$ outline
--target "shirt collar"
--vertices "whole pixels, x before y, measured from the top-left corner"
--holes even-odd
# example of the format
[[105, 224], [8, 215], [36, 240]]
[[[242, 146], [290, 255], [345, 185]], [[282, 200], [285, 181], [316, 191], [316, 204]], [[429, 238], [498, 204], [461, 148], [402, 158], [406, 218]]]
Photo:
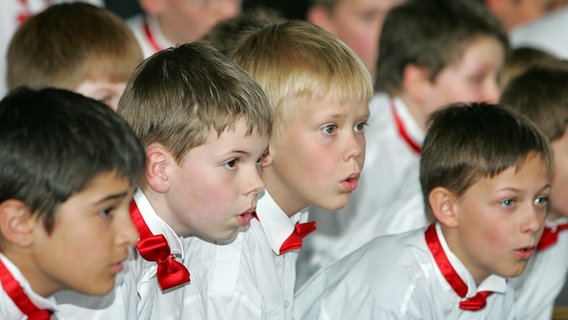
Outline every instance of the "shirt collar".
[[259, 195], [259, 199], [257, 204], [256, 213], [263, 230], [273, 251], [279, 255], [281, 246], [295, 229], [295, 224], [298, 222], [302, 223], [308, 221], [308, 213], [306, 209], [302, 210], [290, 217], [281, 209], [268, 192], [265, 190], [263, 194]]
[[395, 109], [404, 127], [406, 132], [412, 140], [416, 142], [417, 144], [422, 145], [425, 137], [425, 133], [423, 131], [414, 119], [411, 114], [404, 102], [398, 97], [392, 97]]
[[142, 191], [138, 187], [133, 197], [143, 218], [151, 232], [155, 235], [159, 234], [163, 234], [167, 241], [172, 253], [183, 261], [184, 257], [184, 250], [180, 239], [170, 226], [158, 216], [147, 199]]
[[56, 310], [56, 305], [52, 298], [47, 298], [40, 295], [34, 292], [30, 284], [21, 272], [19, 268], [14, 264], [4, 255], [0, 252], [0, 258], [15, 280], [18, 281], [25, 293], [31, 301], [37, 308], [42, 309]]
[[491, 291], [499, 293], [505, 293], [507, 289], [507, 281], [506, 279], [496, 275], [491, 275], [477, 286], [471, 274], [457, 257], [452, 253], [447, 244], [439, 223], [436, 223], [436, 231], [441, 245], [450, 263], [455, 270], [465, 283], [467, 285], [468, 291], [466, 298], [468, 298], [476, 295], [478, 291]]

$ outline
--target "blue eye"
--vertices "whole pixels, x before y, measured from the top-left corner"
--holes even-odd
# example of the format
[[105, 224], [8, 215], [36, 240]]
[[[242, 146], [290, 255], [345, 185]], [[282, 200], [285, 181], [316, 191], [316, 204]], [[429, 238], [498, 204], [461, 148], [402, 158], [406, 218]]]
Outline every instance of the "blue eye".
[[548, 196], [542, 196], [544, 197], [540, 197], [535, 200], [535, 204], [541, 206], [547, 206], [549, 202], [549, 200]]
[[327, 125], [322, 128], [325, 134], [330, 135], [334, 134], [335, 133], [337, 129], [337, 125], [331, 124], [332, 125]]
[[511, 207], [515, 204], [515, 200], [511, 199], [508, 199], [501, 201], [501, 205], [505, 207]]
[[108, 219], [112, 217], [112, 212], [114, 208], [112, 207], [110, 207], [100, 211], [99, 212], [98, 214], [102, 217]]
[[366, 121], [365, 122], [361, 122], [356, 124], [354, 128], [355, 131], [358, 132], [363, 132], [366, 126], [368, 125]]

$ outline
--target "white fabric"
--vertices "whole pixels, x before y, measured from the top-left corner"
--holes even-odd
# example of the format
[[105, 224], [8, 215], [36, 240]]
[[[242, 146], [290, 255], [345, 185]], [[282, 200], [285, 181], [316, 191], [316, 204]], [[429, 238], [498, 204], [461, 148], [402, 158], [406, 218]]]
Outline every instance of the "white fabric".
[[259, 220], [253, 219], [248, 227], [242, 228], [234, 241], [227, 244], [211, 243], [194, 237], [183, 239], [188, 242], [187, 253], [189, 268], [192, 273], [192, 285], [184, 287], [184, 310], [181, 319], [292, 319], [292, 307], [294, 294], [295, 272], [295, 265], [297, 257], [297, 250], [289, 251], [281, 255], [277, 254], [281, 245], [293, 230], [296, 222], [306, 222], [308, 217], [307, 212], [300, 212], [289, 218], [266, 191], [260, 198], [256, 209]]
[[[33, 291], [29, 283], [22, 274], [17, 266], [12, 263], [7, 257], [0, 253], [0, 259], [7, 268], [14, 278], [20, 285], [23, 289], [25, 293], [34, 305], [40, 309], [56, 310], [56, 306], [54, 302], [49, 299], [39, 295]], [[27, 319], [27, 316], [21, 312], [14, 302], [1, 285], [0, 286], [0, 319], [19, 320], [23, 320]]]
[[510, 39], [511, 43], [514, 48], [523, 47], [531, 47], [543, 50], [553, 54], [563, 59], [568, 59], [568, 42], [567, 38], [568, 30], [568, 5], [562, 9], [558, 11], [545, 16], [538, 20], [523, 25], [512, 30], [510, 34]]
[[[112, 319], [165, 320], [180, 319], [180, 314], [182, 303], [183, 286], [173, 288], [163, 292], [159, 286], [156, 276], [157, 266], [156, 262], [151, 262], [143, 259], [136, 250], [126, 263], [124, 271], [113, 292], [106, 296], [101, 298], [86, 296], [71, 292], [66, 292], [56, 295], [56, 299], [59, 305], [59, 319], [74, 320], [96, 319], [105, 320]], [[153, 234], [160, 234], [164, 235], [177, 260], [183, 263], [184, 251], [180, 239], [168, 225], [157, 215], [142, 192], [138, 189], [135, 194], [134, 198], [143, 218]]]
[[146, 58], [157, 52], [146, 34], [144, 30], [144, 21], [147, 22], [152, 38], [161, 50], [174, 46], [175, 44], [170, 42], [162, 33], [157, 20], [155, 17], [141, 13], [142, 14], [135, 15], [126, 20], [127, 24], [133, 32], [141, 47], [145, 59]]
[[[427, 225], [428, 221], [424, 213], [423, 199], [419, 182], [419, 167], [420, 155], [411, 149], [399, 134], [393, 115], [389, 97], [382, 93], [374, 96], [370, 103], [371, 116], [366, 132], [366, 159], [358, 187], [347, 206], [338, 212], [330, 212], [317, 208], [310, 208], [310, 217], [318, 222], [318, 231], [307, 239], [298, 261], [298, 281], [304, 281], [317, 270], [345, 256], [377, 236], [403, 232]], [[397, 113], [411, 139], [419, 145], [424, 141], [424, 134], [401, 100], [394, 98]]]
[[[18, 17], [19, 13], [27, 13], [34, 14], [43, 10], [52, 4], [67, 2], [72, 2], [69, 0], [26, 0], [27, 7], [19, 0], [0, 0], [0, 53], [1, 57], [0, 62], [0, 97], [2, 97], [6, 94], [7, 90], [6, 75], [7, 71], [6, 56], [9, 43], [13, 35], [19, 26]], [[104, 6], [104, 0], [82, 0], [98, 6]]]
[[345, 258], [320, 271], [298, 290], [295, 301], [294, 314], [295, 319], [406, 319], [513, 319], [513, 291], [507, 288], [506, 280], [496, 276], [490, 276], [477, 287], [471, 275], [457, 258], [450, 251], [438, 225], [436, 230], [444, 251], [456, 271], [468, 286], [466, 298], [474, 296], [478, 291], [490, 290], [496, 292], [487, 298], [487, 306], [479, 311], [467, 311], [459, 309], [460, 298], [443, 276], [426, 244], [423, 228], [399, 234], [378, 237]]
[[[518, 319], [546, 320], [551, 319], [556, 299], [560, 293], [567, 278], [568, 264], [568, 231], [560, 231], [557, 243], [550, 247], [536, 254], [529, 262], [528, 266], [520, 277], [510, 279], [511, 284], [515, 290], [515, 300]], [[547, 222], [546, 225], [550, 227], [555, 227], [555, 225], [568, 222], [566, 218], [553, 222]]]

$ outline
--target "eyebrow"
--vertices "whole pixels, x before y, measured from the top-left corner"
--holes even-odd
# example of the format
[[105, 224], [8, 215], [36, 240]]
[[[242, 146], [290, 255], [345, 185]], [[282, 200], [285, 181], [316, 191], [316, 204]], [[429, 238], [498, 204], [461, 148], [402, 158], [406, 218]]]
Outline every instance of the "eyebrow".
[[110, 201], [123, 198], [128, 195], [128, 192], [122, 192], [124, 193], [114, 194], [110, 195], [94, 203], [97, 204], [101, 204]]

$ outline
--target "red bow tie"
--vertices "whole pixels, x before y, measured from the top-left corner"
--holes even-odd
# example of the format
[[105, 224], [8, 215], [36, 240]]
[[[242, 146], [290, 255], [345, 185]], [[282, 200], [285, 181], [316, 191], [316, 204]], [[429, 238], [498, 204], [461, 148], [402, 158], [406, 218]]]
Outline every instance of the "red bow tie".
[[[280, 248], [280, 254], [284, 253], [291, 250], [300, 249], [302, 246], [303, 238], [309, 234], [317, 229], [316, 225], [316, 221], [310, 221], [312, 222], [300, 223], [296, 223], [293, 231], [290, 235], [282, 244]], [[253, 217], [260, 221], [255, 211]]]
[[[449, 261], [440, 243], [434, 224], [431, 224], [425, 233], [426, 242], [440, 270], [445, 278], [457, 294], [463, 299], [466, 295], [468, 290], [467, 286], [455, 270]], [[474, 296], [460, 302], [459, 308], [463, 310], [474, 311], [482, 309], [486, 306], [486, 297], [494, 293], [490, 291], [480, 291]]]
[[563, 224], [559, 225], [553, 231], [553, 228], [549, 227], [545, 227], [542, 235], [537, 246], [537, 251], [541, 251], [546, 249], [556, 243], [558, 239], [558, 233], [566, 229], [568, 229], [568, 222], [567, 224]]
[[0, 260], [0, 281], [5, 291], [20, 310], [28, 316], [28, 320], [50, 320], [53, 311], [50, 310], [40, 309], [36, 307], [26, 294], [19, 283], [12, 275], [6, 266]]
[[157, 271], [157, 278], [161, 289], [164, 290], [186, 283], [190, 281], [190, 274], [186, 267], [181, 263], [177, 261], [171, 251], [166, 239], [163, 234], [153, 235], [144, 220], [134, 200], [130, 204], [131, 217], [140, 235], [140, 240], [136, 246], [141, 256], [148, 261], [154, 261], [158, 264]]
[[312, 232], [316, 230], [316, 221], [310, 221], [312, 222], [300, 223], [296, 223], [294, 230], [289, 237], [285, 240], [281, 246], [280, 250], [280, 254], [284, 253], [291, 250], [300, 249], [302, 246], [303, 238]]

